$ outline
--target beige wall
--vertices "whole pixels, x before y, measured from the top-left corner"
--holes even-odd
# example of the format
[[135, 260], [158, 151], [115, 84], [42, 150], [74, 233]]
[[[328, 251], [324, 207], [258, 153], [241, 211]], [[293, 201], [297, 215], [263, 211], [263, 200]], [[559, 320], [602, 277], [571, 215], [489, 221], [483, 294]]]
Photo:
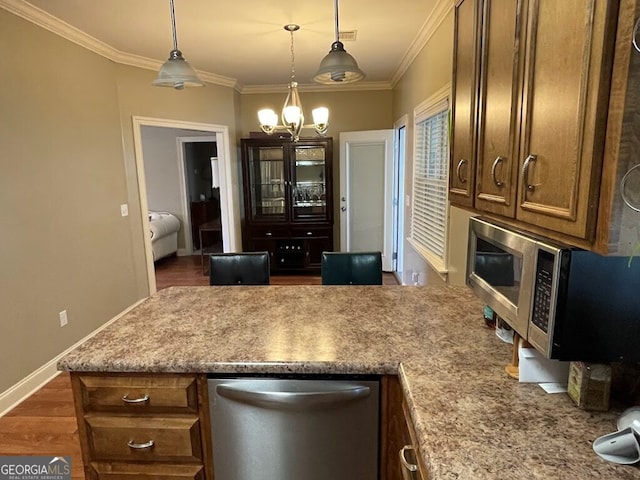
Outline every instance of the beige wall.
[[[222, 125], [229, 128], [232, 176], [237, 189], [236, 123], [240, 96], [231, 88], [213, 85], [182, 91], [150, 87], [156, 72], [117, 64], [0, 9], [0, 44], [12, 46], [12, 57], [17, 59], [0, 92], [0, 144], [2, 148], [0, 179], [0, 199], [3, 203], [1, 238], [0, 304], [4, 306], [1, 323], [3, 346], [0, 350], [0, 392], [5, 391], [128, 307], [149, 294], [133, 142], [132, 115]], [[58, 315], [64, 309], [68, 311], [69, 324], [61, 329]], [[129, 203], [129, 217], [121, 217], [119, 205]]]
[[[11, 47], [11, 71], [2, 71], [3, 87], [0, 91], [0, 202], [2, 206], [0, 236], [0, 302], [2, 306], [0, 362], [0, 393], [19, 381], [140, 298], [133, 261], [132, 237], [129, 220], [120, 216], [120, 205], [128, 202], [127, 184], [122, 158], [122, 147], [116, 83], [117, 69], [113, 63], [80, 47], [0, 9], [0, 44]], [[69, 324], [61, 329], [58, 314], [66, 308]]]
[[[412, 196], [413, 148], [413, 114], [414, 108], [451, 82], [452, 74], [453, 50], [453, 10], [451, 10], [429, 39], [426, 45], [403, 76], [394, 89], [393, 106], [393, 121], [398, 121], [403, 115], [407, 115], [407, 142], [405, 190], [406, 195]], [[404, 255], [403, 278], [404, 283], [411, 283], [411, 276], [414, 271], [420, 273], [421, 283], [441, 282], [440, 278], [416, 252], [405, 239], [404, 246]], [[404, 238], [408, 238], [411, 222], [411, 208], [405, 205], [405, 231]]]
[[[143, 298], [149, 294], [146, 275], [146, 264], [134, 146], [132, 116], [144, 117], [228, 126], [231, 154], [229, 166], [232, 174], [232, 194], [235, 201], [233, 207], [236, 211], [236, 217], [239, 218], [238, 158], [234, 143], [237, 136], [235, 105], [237, 101], [236, 93], [232, 88], [209, 84], [200, 88], [192, 88], [179, 91], [169, 88], [150, 87], [157, 72], [118, 64], [117, 71], [118, 96], [124, 151], [124, 164], [127, 176], [127, 184], [129, 195], [131, 225], [133, 241], [133, 257], [134, 269], [138, 273], [136, 287], [138, 298]], [[235, 226], [239, 232], [239, 224]]]

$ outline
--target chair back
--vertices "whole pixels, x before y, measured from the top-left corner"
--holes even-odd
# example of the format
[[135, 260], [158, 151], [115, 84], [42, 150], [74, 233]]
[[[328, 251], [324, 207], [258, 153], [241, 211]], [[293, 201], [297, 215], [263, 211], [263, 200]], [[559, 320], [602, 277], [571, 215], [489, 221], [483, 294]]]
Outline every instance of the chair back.
[[382, 265], [381, 252], [323, 252], [321, 260], [321, 276], [323, 285], [382, 285]]
[[210, 255], [210, 285], [269, 285], [270, 281], [270, 275], [269, 256], [268, 252], [245, 252], [243, 253], [219, 253]]

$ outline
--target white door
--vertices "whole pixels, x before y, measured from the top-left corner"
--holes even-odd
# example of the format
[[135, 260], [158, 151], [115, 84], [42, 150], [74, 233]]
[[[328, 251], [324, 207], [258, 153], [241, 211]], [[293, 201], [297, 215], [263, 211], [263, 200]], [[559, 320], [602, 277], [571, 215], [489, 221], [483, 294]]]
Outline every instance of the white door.
[[393, 220], [392, 214], [393, 180], [393, 146], [394, 130], [382, 130], [340, 133], [340, 239], [340, 250], [345, 252], [360, 251], [382, 251], [383, 270], [392, 271]]

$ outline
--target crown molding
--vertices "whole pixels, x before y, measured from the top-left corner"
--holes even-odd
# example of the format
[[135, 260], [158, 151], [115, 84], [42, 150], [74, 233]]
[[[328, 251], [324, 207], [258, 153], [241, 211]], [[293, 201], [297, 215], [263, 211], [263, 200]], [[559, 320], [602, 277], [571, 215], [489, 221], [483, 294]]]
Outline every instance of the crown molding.
[[[0, 7], [5, 10], [84, 48], [89, 50], [116, 63], [151, 70], [158, 71], [165, 62], [120, 51], [33, 5], [21, 0], [0, 0]], [[208, 72], [197, 70], [198, 74], [203, 81], [240, 90], [237, 80]]]
[[392, 88], [395, 87], [405, 73], [442, 23], [453, 8], [454, 4], [454, 0], [438, 0], [434, 9], [429, 16], [418, 33], [415, 39], [403, 57], [397, 69], [393, 75], [390, 82]]
[[[5, 10], [97, 54], [117, 63], [150, 70], [158, 71], [164, 62], [120, 51], [50, 14], [23, 0], [0, 0], [0, 8]], [[446, 17], [453, 7], [453, 0], [438, 0], [434, 10], [426, 21], [410, 47], [405, 54], [391, 80], [382, 82], [360, 82], [352, 84], [334, 85], [305, 84], [299, 86], [299, 91], [314, 92], [384, 90], [392, 90]], [[240, 85], [236, 79], [219, 75], [209, 72], [197, 70], [198, 75], [205, 82], [233, 88], [241, 94], [251, 94], [280, 93], [286, 89], [286, 85]]]
[[[299, 84], [297, 89], [301, 92], [325, 92], [350, 91], [392, 90], [392, 85], [388, 82], [356, 82], [358, 83], [338, 84], [340, 83], [330, 85], [322, 84]], [[247, 85], [241, 88], [240, 94], [261, 94], [286, 93], [288, 86], [287, 84], [281, 84], [279, 85]]]

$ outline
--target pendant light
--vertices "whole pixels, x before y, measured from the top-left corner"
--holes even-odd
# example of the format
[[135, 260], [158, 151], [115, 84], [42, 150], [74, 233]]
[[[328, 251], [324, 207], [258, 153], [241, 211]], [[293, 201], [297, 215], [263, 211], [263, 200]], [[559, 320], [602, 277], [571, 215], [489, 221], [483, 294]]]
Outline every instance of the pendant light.
[[355, 59], [345, 51], [343, 43], [339, 39], [338, 4], [338, 0], [335, 0], [335, 42], [331, 45], [331, 49], [321, 62], [318, 70], [313, 80], [319, 83], [325, 84], [342, 83], [353, 83], [365, 78], [365, 74], [359, 68]]
[[312, 114], [314, 122], [312, 125], [304, 125], [304, 114], [298, 90], [298, 84], [295, 80], [295, 58], [293, 32], [299, 30], [301, 26], [294, 24], [284, 25], [284, 29], [290, 32], [291, 40], [291, 75], [288, 87], [288, 94], [284, 103], [281, 115], [282, 125], [278, 125], [278, 118], [276, 113], [271, 109], [263, 109], [258, 112], [259, 121], [262, 131], [270, 135], [279, 130], [285, 130], [290, 133], [294, 142], [298, 141], [302, 128], [314, 128], [318, 134], [323, 135], [327, 132], [329, 111], [326, 107], [319, 107], [313, 110]]
[[175, 17], [174, 4], [174, 0], [170, 0], [171, 20], [172, 24], [173, 42], [173, 48], [169, 54], [168, 60], [162, 65], [157, 78], [153, 81], [153, 85], [158, 86], [172, 87], [178, 90], [182, 90], [186, 86], [202, 86], [203, 82], [198, 77], [195, 71], [184, 58], [181, 51], [178, 49]]

